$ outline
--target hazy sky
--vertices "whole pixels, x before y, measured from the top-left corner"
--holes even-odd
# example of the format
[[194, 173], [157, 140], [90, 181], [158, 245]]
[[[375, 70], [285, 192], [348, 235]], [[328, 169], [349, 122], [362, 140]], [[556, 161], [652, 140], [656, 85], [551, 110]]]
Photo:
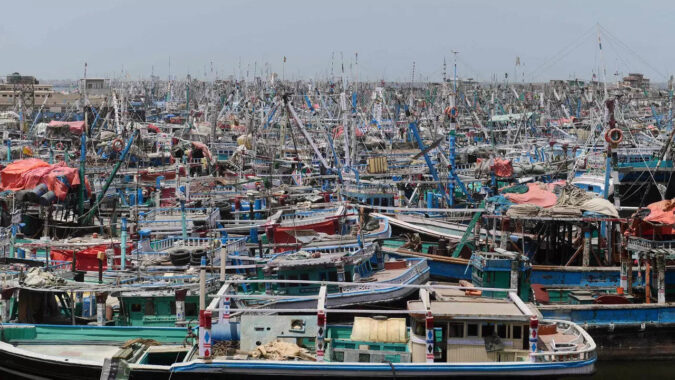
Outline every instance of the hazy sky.
[[[38, 1], [2, 1], [2, 21], [0, 25], [0, 76], [16, 71], [46, 79], [78, 78], [82, 76], [85, 60], [88, 64], [88, 76], [120, 77], [124, 71], [131, 78], [148, 77], [152, 72], [166, 79], [170, 66], [172, 75], [183, 77], [188, 73], [201, 78], [232, 75], [252, 75], [256, 67], [259, 74], [268, 65], [281, 75], [283, 56], [287, 57], [285, 76], [291, 78], [315, 78], [332, 72], [339, 74], [342, 53], [348, 75], [355, 76], [354, 53], [358, 51], [358, 76], [363, 79], [410, 80], [415, 61], [415, 80], [441, 80], [443, 58], [448, 60], [448, 76], [452, 70], [452, 50], [458, 50], [458, 68], [460, 76], [489, 80], [494, 74], [502, 81], [505, 73], [529, 80], [577, 77], [587, 79], [604, 64], [608, 77], [635, 71], [646, 73], [655, 82], [665, 82], [675, 68], [675, 1], [584, 1], [519, 0], [515, 1], [367, 0], [211, 0], [120, 0], [94, 1], [88, 0]], [[598, 29], [601, 33], [603, 52], [598, 49]], [[521, 66], [515, 67], [516, 57], [520, 57]]]

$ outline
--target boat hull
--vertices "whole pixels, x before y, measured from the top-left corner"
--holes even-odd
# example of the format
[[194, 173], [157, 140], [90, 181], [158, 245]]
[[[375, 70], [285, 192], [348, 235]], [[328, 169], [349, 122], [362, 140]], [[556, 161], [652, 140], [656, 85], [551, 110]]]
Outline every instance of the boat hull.
[[[555, 285], [568, 285], [598, 287], [618, 287], [620, 283], [620, 267], [593, 267], [538, 265], [532, 265], [530, 280], [532, 284], [539, 284], [548, 286]], [[383, 253], [401, 258], [420, 257], [427, 258], [431, 276], [433, 279], [454, 281], [461, 280], [471, 280], [471, 272], [468, 259], [466, 259], [420, 253], [401, 249], [393, 249], [382, 247]], [[669, 269], [666, 273], [666, 285], [675, 285], [675, 271]], [[637, 283], [637, 270], [633, 270], [634, 283]]]
[[46, 379], [54, 379], [83, 380], [98, 379], [102, 370], [100, 365], [88, 364], [58, 360], [52, 360], [42, 355], [28, 355], [22, 350], [10, 350], [11, 345], [4, 343], [0, 343], [0, 378], [5, 379], [29, 379], [33, 380]]
[[[326, 297], [325, 304], [327, 308], [339, 308], [357, 305], [392, 302], [401, 299], [419, 291], [415, 288], [396, 286], [401, 284], [410, 285], [420, 285], [426, 283], [430, 277], [430, 270], [427, 264], [427, 260], [419, 260], [413, 264], [411, 268], [398, 278], [390, 281], [391, 287], [379, 288], [364, 287], [363, 289], [350, 289], [346, 288], [345, 291], [338, 293], [329, 293]], [[288, 299], [276, 302], [269, 307], [272, 308], [285, 309], [292, 308], [303, 309], [316, 307], [316, 300], [298, 300]]]
[[[276, 361], [254, 362], [227, 360], [200, 361], [171, 366], [172, 379], [226, 379], [265, 378], [286, 379], [309, 378], [334, 379], [355, 378], [368, 378], [391, 379], [414, 378], [479, 377], [494, 377], [509, 378], [539, 376], [551, 377], [577, 375], [589, 375], [594, 373], [595, 358], [583, 361], [543, 363], [449, 363], [437, 363], [431, 364], [419, 363], [329, 363]], [[164, 379], [154, 372], [132, 367], [131, 379]]]

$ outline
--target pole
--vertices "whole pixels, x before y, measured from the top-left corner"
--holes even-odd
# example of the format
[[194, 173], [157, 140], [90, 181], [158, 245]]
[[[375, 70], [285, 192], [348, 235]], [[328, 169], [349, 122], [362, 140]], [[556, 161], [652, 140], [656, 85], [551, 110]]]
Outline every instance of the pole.
[[651, 302], [651, 273], [650, 262], [651, 258], [646, 258], [645, 263], [645, 303], [650, 304]]
[[204, 310], [206, 306], [206, 256], [202, 256], [200, 265], [199, 284], [200, 293], [199, 294], [199, 302], [200, 310]]
[[85, 125], [85, 131], [82, 132], [81, 139], [80, 162], [79, 172], [80, 182], [80, 188], [78, 200], [78, 217], [81, 217], [84, 213], [84, 203], [86, 195], [85, 167], [86, 165], [86, 122]]
[[175, 291], [175, 299], [176, 321], [176, 325], [182, 325], [185, 320], [185, 300], [187, 292], [187, 289], [179, 289]]
[[187, 226], [186, 215], [185, 200], [181, 198], [180, 202], [181, 206], [181, 218], [182, 236], [183, 242], [187, 242]]
[[584, 230], [584, 237], [583, 244], [584, 244], [582, 260], [582, 267], [586, 267], [590, 266], [590, 262], [591, 240], [591, 235], [589, 227], [585, 227]]
[[538, 318], [534, 315], [530, 317], [530, 332], [529, 336], [530, 354], [530, 362], [536, 362], [536, 356], [532, 354], [537, 352], [538, 336]]
[[127, 219], [122, 217], [121, 222], [121, 242], [120, 246], [121, 256], [121, 263], [120, 261], [121, 270], [125, 270], [126, 264], [126, 258], [127, 236]]
[[665, 304], [666, 300], [665, 289], [666, 284], [665, 283], [665, 274], [666, 266], [665, 255], [660, 252], [656, 258], [657, 274], [657, 279], [658, 295], [657, 293], [658, 300], [658, 304]]

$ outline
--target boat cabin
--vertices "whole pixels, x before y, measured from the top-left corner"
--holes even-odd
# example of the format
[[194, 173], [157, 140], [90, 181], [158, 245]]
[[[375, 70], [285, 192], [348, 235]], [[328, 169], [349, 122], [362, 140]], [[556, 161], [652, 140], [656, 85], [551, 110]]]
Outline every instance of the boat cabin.
[[[382, 258], [376, 245], [369, 245], [362, 249], [354, 245], [316, 248], [307, 248], [301, 251], [276, 255], [262, 271], [265, 278], [272, 276], [279, 280], [330, 281], [336, 281], [355, 282], [373, 275], [378, 269], [383, 267]], [[278, 283], [272, 288], [277, 294], [296, 295], [317, 294], [320, 286], [318, 284]], [[339, 292], [338, 286], [328, 286], [328, 292]]]
[[[530, 277], [531, 269], [531, 265], [527, 257], [516, 253], [499, 249], [503, 252], [475, 252], [471, 259], [472, 273], [472, 282], [474, 286], [489, 288], [502, 288], [507, 289], [511, 288], [518, 289], [517, 294], [522, 300], [529, 301], [531, 293]], [[493, 298], [503, 298], [507, 296], [506, 291], [483, 291], [481, 296]]]
[[[528, 361], [529, 346], [528, 346], [530, 315], [522, 310], [512, 301], [465, 296], [462, 291], [444, 291], [443, 300], [430, 301], [430, 309], [433, 315], [434, 347], [434, 362], [499, 362]], [[413, 314], [411, 343], [413, 363], [426, 361], [425, 315]], [[422, 301], [408, 301], [408, 310], [424, 310]]]

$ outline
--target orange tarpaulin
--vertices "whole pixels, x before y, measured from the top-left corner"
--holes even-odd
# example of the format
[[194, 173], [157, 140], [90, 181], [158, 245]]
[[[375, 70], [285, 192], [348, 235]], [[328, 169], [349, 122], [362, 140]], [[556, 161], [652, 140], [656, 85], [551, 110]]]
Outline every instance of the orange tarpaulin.
[[[70, 188], [79, 185], [80, 181], [78, 169], [67, 167], [63, 161], [53, 165], [51, 165], [39, 159], [29, 159], [19, 160], [9, 164], [1, 171], [0, 188], [4, 191], [8, 190], [13, 191], [32, 189], [42, 183], [46, 184], [49, 190], [54, 192], [56, 196], [60, 201], [64, 200]], [[90, 192], [90, 187], [88, 182], [85, 178], [85, 184], [88, 195]]]
[[528, 191], [522, 194], [510, 193], [505, 194], [504, 197], [510, 201], [517, 204], [530, 204], [542, 207], [551, 207], [555, 205], [557, 201], [557, 196], [551, 191], [556, 184], [528, 183]]
[[647, 207], [650, 211], [649, 215], [643, 219], [645, 221], [653, 223], [668, 224], [675, 224], [675, 217], [674, 213], [675, 209], [675, 200], [664, 200], [662, 201], [656, 202], [649, 205]]

